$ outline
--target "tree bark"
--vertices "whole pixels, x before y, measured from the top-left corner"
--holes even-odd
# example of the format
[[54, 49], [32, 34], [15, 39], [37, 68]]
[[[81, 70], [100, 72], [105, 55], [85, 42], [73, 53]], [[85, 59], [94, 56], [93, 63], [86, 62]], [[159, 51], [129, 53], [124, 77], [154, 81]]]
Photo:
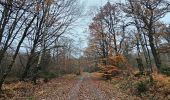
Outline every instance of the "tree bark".
[[154, 43], [154, 39], [152, 34], [150, 32], [148, 36], [149, 38], [149, 42], [151, 49], [154, 59], [155, 63], [159, 72], [160, 68], [161, 70], [161, 61], [159, 57], [159, 55], [155, 47]]
[[34, 56], [36, 45], [38, 42], [38, 40], [37, 42], [35, 38], [34, 42], [33, 47], [31, 50], [31, 52], [28, 58], [28, 60], [25, 68], [20, 80], [23, 81], [24, 81], [24, 80], [27, 76], [29, 70], [31, 66], [32, 60], [34, 57]]

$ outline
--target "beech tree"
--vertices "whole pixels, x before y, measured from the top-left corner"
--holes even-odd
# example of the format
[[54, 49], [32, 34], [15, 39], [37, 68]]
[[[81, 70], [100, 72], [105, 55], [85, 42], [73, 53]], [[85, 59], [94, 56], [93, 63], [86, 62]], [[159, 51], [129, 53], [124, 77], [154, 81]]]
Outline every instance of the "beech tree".
[[[25, 80], [23, 79], [27, 77], [27, 74], [30, 68], [33, 63], [33, 59], [35, 56], [35, 51], [37, 50], [40, 52], [39, 59], [42, 59], [41, 57], [43, 57], [40, 55], [44, 55], [44, 53], [50, 49], [61, 47], [61, 45], [60, 44], [56, 45], [55, 43], [63, 34], [67, 32], [67, 31], [70, 27], [72, 23], [76, 20], [79, 15], [80, 17], [80, 12], [78, 9], [77, 1], [76, 0], [72, 1], [69, 0], [65, 1], [59, 0], [61, 1], [50, 1], [42, 2], [42, 7], [39, 8], [42, 8], [38, 11], [39, 13], [39, 19], [37, 19], [37, 30], [34, 35], [31, 35], [30, 38], [32, 38], [30, 42], [33, 42], [31, 48], [32, 48], [30, 53], [28, 59], [26, 66], [22, 75], [21, 80]], [[38, 69], [41, 69], [35, 67], [34, 73], [37, 73]], [[40, 66], [41, 60], [39, 60], [38, 65], [36, 66]], [[42, 49], [38, 50], [38, 48], [39, 47]], [[38, 22], [40, 21], [41, 23]]]
[[14, 41], [20, 33], [20, 32], [24, 26], [24, 25], [28, 19], [29, 18], [25, 18], [24, 20], [24, 16], [27, 14], [31, 16], [31, 13], [33, 12], [29, 12], [29, 9], [33, 9], [30, 7], [33, 6], [34, 2], [31, 2], [31, 3], [27, 1], [23, 2], [18, 2], [20, 3], [14, 2], [12, 0], [8, 0], [5, 2], [0, 2], [2, 9], [1, 7], [2, 13], [0, 24], [0, 45], [1, 43], [0, 47], [1, 51], [0, 49], [0, 65], [2, 60], [4, 56], [4, 55], [9, 47], [11, 46]]
[[161, 19], [163, 17], [169, 12], [169, 8], [170, 4], [167, 0], [135, 0], [137, 1], [132, 0], [128, 0], [127, 3], [126, 13], [130, 14], [128, 15], [134, 17], [142, 22], [142, 27], [146, 32], [148, 34], [146, 34], [149, 40], [149, 44], [151, 49], [152, 54], [154, 58], [156, 65], [158, 69], [159, 71], [161, 67], [161, 62], [158, 51], [157, 50], [154, 42], [154, 38], [155, 30], [154, 32], [155, 23]]
[[[32, 25], [34, 21], [37, 16], [37, 14], [31, 11], [35, 2], [23, 1], [19, 1], [19, 2], [11, 0], [6, 0], [8, 1], [2, 1], [0, 2], [2, 13], [3, 11], [1, 18], [0, 27], [1, 25], [0, 32], [0, 42], [1, 46], [0, 59], [0, 65], [2, 60], [3, 59], [5, 54], [9, 47], [13, 46], [15, 41], [17, 41], [17, 45], [15, 42], [16, 48], [14, 48], [14, 55], [13, 53], [12, 58], [10, 62], [10, 63], [4, 71], [2, 77], [1, 75], [0, 84], [0, 88], [2, 88], [2, 85], [5, 79], [11, 70], [15, 62], [15, 60], [19, 52], [21, 46], [26, 37], [30, 34], [32, 30], [31, 29], [31, 25]], [[30, 17], [25, 17], [25, 16], [29, 16]]]
[[127, 25], [126, 24], [124, 20], [123, 15], [121, 10], [117, 4], [111, 4], [110, 2], [106, 2], [108, 3], [98, 11], [98, 12], [93, 19], [93, 21], [89, 27], [90, 31], [91, 39], [90, 38], [91, 45], [96, 48], [96, 52], [98, 52], [100, 56], [103, 60], [103, 64], [105, 65], [109, 65], [109, 58], [113, 56], [119, 56], [122, 52], [123, 54], [123, 48], [122, 44], [123, 44], [125, 39], [127, 36], [127, 34], [125, 33]]
[[[80, 7], [77, 0], [40, 0], [32, 1], [28, 0], [24, 1], [19, 1], [7, 0], [5, 1], [0, 1], [0, 8], [2, 15], [1, 17], [0, 15], [0, 69], [2, 64], [3, 63], [1, 63], [4, 57], [8, 52], [9, 49], [12, 49], [13, 51], [11, 54], [12, 57], [10, 62], [8, 66], [6, 67], [2, 67], [4, 68], [2, 77], [0, 77], [0, 87], [2, 90], [2, 85], [10, 72], [15, 63], [17, 57], [21, 49], [22, 49], [23, 52], [27, 51], [28, 55], [28, 59], [26, 61], [26, 65], [22, 64], [24, 68], [23, 67], [24, 70], [21, 77], [21, 80], [24, 80], [27, 76], [31, 66], [33, 70], [34, 69], [32, 78], [35, 84], [37, 78], [38, 72], [42, 66], [40, 65], [43, 61], [43, 55], [49, 54], [50, 56], [50, 50], [57, 48], [63, 47], [65, 45], [57, 44], [56, 45], [56, 41], [65, 33], [68, 33], [71, 28], [73, 24], [78, 18], [81, 14], [80, 10], [79, 9]], [[38, 56], [38, 61], [37, 59]]]

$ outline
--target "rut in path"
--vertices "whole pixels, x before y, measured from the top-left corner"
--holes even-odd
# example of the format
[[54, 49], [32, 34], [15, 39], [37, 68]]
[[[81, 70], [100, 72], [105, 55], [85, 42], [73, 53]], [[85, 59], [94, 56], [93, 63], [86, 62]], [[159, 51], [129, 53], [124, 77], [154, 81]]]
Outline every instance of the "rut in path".
[[90, 76], [92, 75], [85, 73], [87, 74], [83, 74], [80, 78], [76, 85], [74, 85], [76, 86], [72, 88], [70, 94], [69, 92], [69, 96], [68, 100], [112, 100], [111, 98], [109, 99], [105, 92], [101, 90], [98, 82], [94, 80], [97, 80], [92, 77]]
[[68, 97], [69, 95], [68, 100], [77, 100], [78, 99], [78, 95], [80, 92], [80, 87], [84, 78], [85, 77], [81, 76], [75, 87], [73, 87], [69, 93]]

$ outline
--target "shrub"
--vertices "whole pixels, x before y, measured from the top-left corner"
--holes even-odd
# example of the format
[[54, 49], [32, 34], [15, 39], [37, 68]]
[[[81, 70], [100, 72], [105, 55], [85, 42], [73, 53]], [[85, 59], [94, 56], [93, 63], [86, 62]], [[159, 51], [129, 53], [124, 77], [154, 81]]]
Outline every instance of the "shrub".
[[135, 75], [134, 76], [136, 77], [140, 77], [145, 74], [142, 72], [138, 72], [133, 74]]
[[170, 67], [162, 67], [160, 70], [161, 73], [166, 75], [169, 76], [170, 76]]
[[58, 76], [58, 74], [54, 72], [50, 72], [46, 71], [47, 72], [44, 72], [41, 76], [46, 80], [54, 78]]
[[115, 66], [119, 67], [123, 66], [127, 64], [127, 60], [126, 59], [123, 55], [119, 54], [118, 55], [109, 57], [109, 60], [110, 64]]
[[148, 88], [149, 81], [141, 81], [137, 84], [137, 88], [138, 92], [141, 92], [139, 93], [144, 92], [145, 92], [149, 89]]

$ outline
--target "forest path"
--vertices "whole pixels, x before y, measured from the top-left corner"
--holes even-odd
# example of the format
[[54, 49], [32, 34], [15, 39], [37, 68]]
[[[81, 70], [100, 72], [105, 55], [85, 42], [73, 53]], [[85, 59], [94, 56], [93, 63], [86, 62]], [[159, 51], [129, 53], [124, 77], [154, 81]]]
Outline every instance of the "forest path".
[[[114, 91], [110, 88], [111, 86], [111, 84], [100, 79], [101, 78], [94, 75], [96, 74], [92, 73], [93, 74], [87, 73], [83, 73], [82, 75], [72, 79], [61, 79], [60, 82], [58, 84], [55, 80], [50, 84], [45, 84], [48, 86], [44, 86], [42, 87], [48, 87], [43, 89], [38, 89], [43, 91], [45, 92], [40, 93], [39, 91], [40, 95], [36, 95], [36, 97], [33, 97], [37, 100], [114, 100], [114, 95], [112, 91]], [[59, 84], [60, 83], [61, 86], [58, 86]]]

